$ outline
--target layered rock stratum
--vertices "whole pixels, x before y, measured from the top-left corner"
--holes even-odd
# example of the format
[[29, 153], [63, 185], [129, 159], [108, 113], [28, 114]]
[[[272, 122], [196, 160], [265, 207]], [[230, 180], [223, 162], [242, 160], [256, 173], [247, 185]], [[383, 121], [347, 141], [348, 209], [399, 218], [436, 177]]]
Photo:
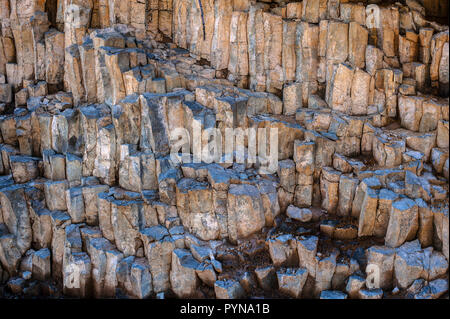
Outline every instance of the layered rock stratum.
[[[449, 165], [449, 26], [440, 23], [449, 1], [428, 0], [399, 2], [332, 0], [275, 1], [221, 0], [0, 0], [0, 293], [1, 297], [190, 298], [229, 298], [262, 297], [344, 299], [413, 298], [421, 299], [448, 298], [449, 224], [448, 191]], [[263, 157], [249, 160], [252, 154], [245, 152], [245, 161], [180, 163], [171, 156], [173, 130], [185, 127], [193, 141], [195, 127], [223, 132], [229, 129], [278, 129], [278, 163], [274, 172], [262, 172]], [[201, 146], [208, 145], [208, 136], [197, 138]], [[241, 147], [248, 151], [249, 135]], [[194, 146], [182, 151], [194, 155]]]

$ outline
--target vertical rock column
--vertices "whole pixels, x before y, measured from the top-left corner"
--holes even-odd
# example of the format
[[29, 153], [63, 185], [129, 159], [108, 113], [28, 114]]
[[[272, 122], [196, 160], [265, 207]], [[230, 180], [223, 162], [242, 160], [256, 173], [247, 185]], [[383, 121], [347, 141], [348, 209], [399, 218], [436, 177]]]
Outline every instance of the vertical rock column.
[[[262, 30], [264, 30], [264, 26], [263, 13], [265, 8], [261, 3], [250, 8], [247, 22], [249, 65], [249, 89], [257, 91], [266, 91], [266, 79], [264, 54], [265, 34]], [[215, 37], [216, 35], [216, 29], [215, 31]]]
[[[130, 2], [130, 25], [136, 29], [135, 35], [137, 39], [142, 40], [140, 39], [145, 39], [146, 35], [145, 33], [146, 11], [146, 1], [144, 0], [134, 0]], [[172, 0], [169, 1], [172, 2]], [[171, 15], [170, 18], [172, 18]], [[171, 19], [170, 22], [171, 24]]]
[[303, 142], [296, 139], [294, 146], [294, 160], [296, 164], [297, 178], [295, 190], [294, 201], [294, 205], [301, 207], [309, 207], [312, 205], [313, 195], [313, 176], [315, 168], [315, 142]]
[[85, 101], [85, 88], [83, 84], [82, 66], [79, 47], [83, 43], [83, 39], [87, 32], [90, 23], [92, 12], [92, 1], [82, 0], [75, 1], [72, 1], [70, 4], [66, 3], [64, 18], [64, 33], [65, 37], [64, 41], [65, 51], [65, 70], [68, 70], [64, 74], [64, 86], [66, 91], [72, 92], [75, 105]]
[[249, 13], [236, 11], [232, 14], [230, 30], [230, 54], [228, 68], [230, 73], [229, 80], [237, 82], [238, 87], [248, 87], [248, 75], [249, 71], [248, 60], [247, 26], [248, 14]]
[[449, 52], [448, 45], [449, 37], [448, 32], [442, 32], [436, 34], [432, 37], [431, 48], [431, 52], [432, 58], [430, 68], [430, 75], [432, 87], [434, 90], [448, 96], [448, 56]]
[[263, 15], [264, 39], [264, 67], [266, 75], [266, 91], [272, 93], [280, 93], [282, 89], [283, 83], [282, 58], [283, 28], [282, 17], [268, 12], [264, 12]]
[[[191, 2], [191, 6], [188, 18], [188, 29], [189, 31], [188, 36], [189, 48], [190, 52], [199, 58], [203, 58], [209, 60], [211, 59], [211, 48], [215, 26], [215, 4], [213, 0], [195, 0]], [[226, 36], [227, 32], [223, 35]], [[229, 21], [223, 21], [224, 23]], [[228, 25], [223, 27], [229, 27]]]
[[45, 35], [46, 62], [45, 67], [46, 81], [50, 92], [55, 91], [61, 88], [61, 83], [63, 82], [64, 72], [65, 49], [64, 42], [64, 33], [60, 32], [55, 29], [50, 29]]
[[296, 81], [301, 84], [301, 90], [302, 104], [306, 107], [308, 104], [308, 97], [316, 92], [318, 87], [317, 78], [318, 54], [319, 38], [319, 26], [305, 22], [301, 22], [297, 24], [295, 50], [297, 55], [296, 58]]
[[[14, 81], [13, 76], [17, 68], [17, 64], [15, 64], [15, 52], [13, 36], [10, 26], [10, 7], [9, 0], [2, 0], [0, 3], [0, 19], [1, 23], [0, 42], [0, 110], [11, 103], [13, 97], [12, 84], [19, 81], [18, 80]], [[9, 83], [6, 82], [7, 79]]]
[[167, 37], [172, 38], [172, 16], [173, 4], [173, 0], [159, 0], [158, 3], [158, 26], [159, 30], [163, 35]]
[[[182, 48], [186, 49], [188, 48], [187, 43], [188, 22], [189, 20], [190, 8], [188, 5], [189, 0], [173, 0], [173, 17], [172, 36], [173, 42]], [[152, 4], [152, 1], [148, 2]]]
[[[16, 64], [8, 65], [7, 69], [8, 81], [15, 86], [19, 86], [23, 84], [22, 80], [34, 80], [36, 63], [40, 63], [39, 75], [42, 75], [42, 66], [38, 58], [42, 58], [43, 51], [42, 44], [42, 39], [43, 33], [48, 29], [48, 20], [45, 11], [45, 3], [32, 0], [16, 2], [11, 3], [9, 20], [12, 36], [14, 43], [16, 58]], [[41, 56], [36, 56], [38, 52]]]
[[295, 81], [296, 63], [296, 50], [295, 46], [296, 36], [296, 27], [297, 23], [295, 20], [291, 20], [283, 19], [283, 36], [282, 59], [282, 64], [284, 81]]
[[347, 114], [351, 103], [350, 96], [351, 82], [354, 70], [351, 66], [343, 63], [347, 60], [348, 52], [348, 24], [336, 21], [330, 21], [328, 24], [326, 46], [326, 79], [327, 83], [326, 90], [326, 100], [330, 108]]
[[[10, 28], [7, 27], [9, 22], [10, 12], [10, 7], [9, 0], [0, 0], [0, 19], [2, 22], [2, 27], [0, 35], [0, 74], [6, 75], [6, 63], [13, 62], [13, 58], [15, 53], [14, 51], [14, 47], [11, 47], [12, 41], [11, 35], [8, 38], [8, 33], [10, 33]], [[13, 52], [9, 52], [12, 48]]]
[[[145, 23], [146, 31], [153, 37], [157, 40], [159, 40], [158, 26], [159, 22], [159, 9], [158, 11], [159, 5], [158, 0], [150, 0], [146, 2], [146, 12]], [[174, 0], [174, 3], [182, 1], [187, 1], [185, 0]]]
[[230, 53], [230, 46], [229, 42], [230, 32], [230, 27], [232, 12], [232, 7], [227, 0], [217, 0], [214, 4], [214, 14], [215, 18], [214, 23], [214, 31], [212, 40], [211, 45], [211, 63], [212, 67], [219, 71], [223, 70], [228, 68], [229, 57]]

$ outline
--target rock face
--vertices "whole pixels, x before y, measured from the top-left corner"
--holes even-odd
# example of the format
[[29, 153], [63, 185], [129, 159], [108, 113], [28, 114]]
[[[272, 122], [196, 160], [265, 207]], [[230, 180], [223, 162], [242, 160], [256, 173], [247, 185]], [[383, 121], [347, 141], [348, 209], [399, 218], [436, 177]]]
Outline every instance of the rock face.
[[448, 179], [449, 175], [449, 29], [428, 17], [439, 17], [449, 5], [443, 1], [404, 1], [383, 5], [356, 1], [318, 0], [289, 1], [167, 0], [77, 1], [59, 0], [0, 0], [0, 295], [19, 297], [42, 295], [105, 298], [145, 298], [167, 296], [182, 298], [214, 298], [274, 297], [340, 299], [380, 299], [395, 293], [406, 298], [438, 298], [448, 293], [449, 231]]
[[173, 292], [180, 298], [186, 298], [194, 295], [196, 291], [199, 281], [196, 272], [197, 266], [198, 268], [198, 263], [192, 256], [188, 251], [181, 249], [175, 249], [172, 254], [172, 261], [170, 277], [170, 281]]
[[264, 214], [262, 210], [262, 201], [261, 196], [258, 190], [255, 186], [247, 185], [235, 185], [237, 186], [230, 187], [228, 195], [228, 232], [230, 240], [235, 241], [239, 238], [244, 238], [260, 230], [265, 224]]

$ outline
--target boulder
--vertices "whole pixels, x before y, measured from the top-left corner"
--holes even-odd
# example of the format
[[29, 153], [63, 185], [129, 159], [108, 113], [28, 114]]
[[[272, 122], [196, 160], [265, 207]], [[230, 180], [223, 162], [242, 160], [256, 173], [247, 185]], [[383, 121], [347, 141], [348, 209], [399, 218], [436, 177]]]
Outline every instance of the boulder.
[[308, 271], [304, 268], [300, 268], [296, 269], [292, 268], [285, 269], [281, 269], [276, 272], [277, 276], [279, 291], [284, 294], [285, 294], [293, 298], [300, 298], [302, 293], [303, 287], [305, 285], [308, 275]]
[[199, 282], [198, 277], [196, 273], [196, 269], [198, 268], [199, 264], [192, 256], [187, 250], [181, 249], [175, 249], [172, 253], [172, 262], [170, 274], [170, 279], [171, 287], [172, 291], [176, 294], [178, 298], [185, 298], [194, 296], [196, 292]]

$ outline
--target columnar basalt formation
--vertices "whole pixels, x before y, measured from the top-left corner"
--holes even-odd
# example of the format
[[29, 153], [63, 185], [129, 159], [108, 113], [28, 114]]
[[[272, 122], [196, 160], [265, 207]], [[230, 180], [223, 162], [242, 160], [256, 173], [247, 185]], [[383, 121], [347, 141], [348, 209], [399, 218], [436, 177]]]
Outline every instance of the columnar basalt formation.
[[[139, 298], [157, 297], [200, 298], [286, 297], [293, 298], [448, 298], [449, 226], [448, 189], [449, 167], [449, 27], [435, 21], [448, 6], [448, 1], [408, 0], [384, 4], [379, 1], [323, 0], [284, 1], [272, 0], [0, 0], [0, 296], [53, 296]], [[179, 163], [170, 155], [177, 142], [172, 133], [181, 127], [187, 130], [189, 139], [204, 148], [211, 144], [209, 135], [196, 135], [197, 129], [226, 133], [229, 128], [245, 133], [239, 146], [245, 151], [244, 161], [208, 161]], [[278, 164], [273, 172], [263, 171], [264, 157], [252, 159], [250, 129], [276, 129]], [[195, 157], [197, 146], [192, 144], [182, 148], [183, 156]], [[227, 157], [228, 144], [214, 145]], [[258, 134], [258, 143], [270, 139]]]

